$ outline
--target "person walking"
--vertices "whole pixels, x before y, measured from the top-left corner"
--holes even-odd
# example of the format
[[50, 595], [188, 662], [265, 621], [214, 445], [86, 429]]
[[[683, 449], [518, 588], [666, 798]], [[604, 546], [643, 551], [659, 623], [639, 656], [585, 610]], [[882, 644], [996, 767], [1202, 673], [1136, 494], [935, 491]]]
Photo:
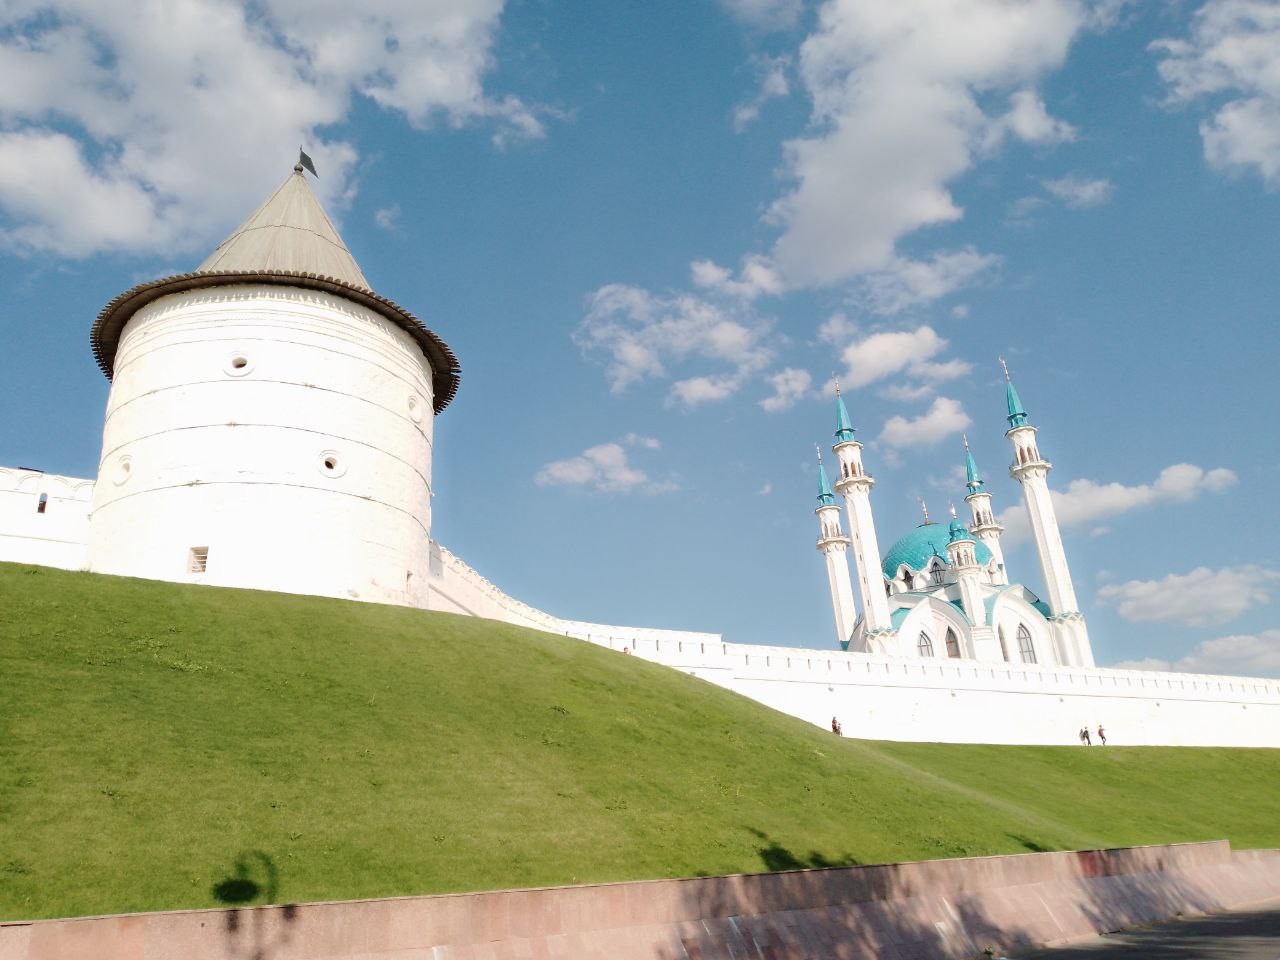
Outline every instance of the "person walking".
[[1103, 726], [1100, 724], [1097, 730], [1097, 735], [1101, 744], [1102, 745], [1106, 745], [1106, 738]]
[[1087, 726], [1082, 729], [1083, 741], [1085, 745], [1092, 745], [1092, 741], [1088, 727]]

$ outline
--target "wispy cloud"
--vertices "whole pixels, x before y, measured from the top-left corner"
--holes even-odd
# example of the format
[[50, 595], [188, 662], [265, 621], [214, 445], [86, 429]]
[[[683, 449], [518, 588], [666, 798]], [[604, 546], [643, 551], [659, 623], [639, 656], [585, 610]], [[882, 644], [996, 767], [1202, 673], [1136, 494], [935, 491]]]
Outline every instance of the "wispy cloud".
[[763, 106], [771, 100], [786, 97], [790, 92], [788, 74], [791, 64], [791, 58], [787, 56], [772, 57], [761, 55], [752, 58], [752, 63], [757, 79], [757, 90], [752, 98], [736, 106], [733, 115], [734, 130], [740, 133], [758, 119]]
[[1257, 172], [1270, 186], [1280, 186], [1280, 72], [1275, 68], [1280, 41], [1280, 6], [1267, 0], [1209, 0], [1195, 13], [1189, 38], [1155, 41], [1150, 48], [1162, 57], [1158, 69], [1169, 90], [1170, 103], [1187, 104], [1205, 99], [1219, 105], [1214, 113], [1199, 125], [1206, 160], [1212, 167], [1230, 173]]
[[1156, 658], [1123, 661], [1113, 665], [1115, 669], [1130, 669], [1257, 677], [1280, 677], [1280, 629], [1268, 629], [1255, 633], [1224, 636], [1197, 644], [1187, 655], [1172, 661]]
[[738, 390], [747, 376], [763, 369], [772, 357], [772, 351], [763, 343], [769, 326], [746, 310], [689, 294], [661, 297], [639, 288], [616, 283], [599, 288], [588, 299], [586, 316], [574, 334], [575, 341], [585, 353], [606, 358], [605, 377], [615, 393], [645, 379], [670, 377], [673, 367], [681, 367], [690, 361], [708, 362], [730, 369], [714, 374], [700, 374], [679, 380], [668, 395], [671, 402], [689, 405], [727, 398]]
[[[1101, 484], [1088, 479], [1078, 479], [1070, 482], [1065, 489], [1052, 491], [1052, 498], [1059, 525], [1065, 527], [1085, 526], [1104, 519], [1162, 503], [1189, 502], [1204, 493], [1219, 493], [1233, 486], [1237, 480], [1236, 474], [1228, 468], [1205, 469], [1192, 464], [1180, 463], [1164, 468], [1152, 483], [1127, 486], [1116, 482]], [[1021, 507], [1010, 507], [1000, 514], [1000, 521], [1006, 528], [1004, 538], [1017, 542], [1030, 534], [1025, 510]]]
[[774, 393], [760, 402], [760, 406], [767, 412], [778, 412], [789, 408], [799, 399], [806, 395], [811, 386], [812, 378], [807, 371], [794, 368], [787, 368], [765, 378], [773, 388]]
[[652, 494], [670, 492], [678, 487], [673, 481], [652, 481], [648, 474], [630, 463], [627, 447], [654, 451], [661, 446], [657, 439], [630, 433], [620, 442], [611, 442], [589, 447], [579, 455], [551, 462], [543, 466], [533, 478], [539, 486], [558, 486], [583, 488], [605, 493], [621, 493], [640, 492]]
[[1108, 178], [1088, 179], [1069, 175], [1061, 178], [1042, 181], [1044, 187], [1054, 197], [1070, 207], [1077, 208], [1086, 208], [1100, 206], [1108, 202], [1114, 194], [1114, 186]]
[[1168, 622], [1199, 626], [1225, 622], [1234, 619], [1250, 609], [1270, 602], [1275, 591], [1280, 588], [1280, 572], [1254, 565], [1217, 569], [1200, 567], [1186, 574], [1170, 574], [1159, 580], [1136, 580], [1102, 586], [1097, 593], [1098, 603], [1114, 607], [1121, 617], [1132, 622]]

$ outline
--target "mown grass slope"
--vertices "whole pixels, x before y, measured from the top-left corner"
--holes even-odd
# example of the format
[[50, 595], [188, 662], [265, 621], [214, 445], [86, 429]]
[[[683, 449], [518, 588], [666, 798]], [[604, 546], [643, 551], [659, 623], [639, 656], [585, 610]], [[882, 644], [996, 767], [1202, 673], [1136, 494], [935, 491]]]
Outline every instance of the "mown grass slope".
[[1241, 846], [1280, 846], [1280, 751], [983, 747], [873, 743], [844, 740], [671, 670], [581, 642], [481, 620], [333, 600], [173, 585], [0, 564], [0, 919], [214, 905], [239, 893], [295, 901], [732, 872], [1079, 847], [1228, 837]]

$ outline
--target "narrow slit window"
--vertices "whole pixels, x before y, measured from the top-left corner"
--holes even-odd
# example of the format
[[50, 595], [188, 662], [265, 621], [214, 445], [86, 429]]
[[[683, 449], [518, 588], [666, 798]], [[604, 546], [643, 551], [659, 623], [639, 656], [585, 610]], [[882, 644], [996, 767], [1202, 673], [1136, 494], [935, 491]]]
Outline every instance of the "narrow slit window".
[[202, 573], [206, 572], [209, 549], [207, 546], [191, 547], [189, 554], [189, 573]]
[[48, 502], [48, 495], [42, 492], [39, 496], [37, 506], [37, 513], [42, 514], [46, 513]]
[[957, 636], [952, 628], [948, 628], [945, 639], [947, 654], [949, 658], [960, 658], [961, 654]]

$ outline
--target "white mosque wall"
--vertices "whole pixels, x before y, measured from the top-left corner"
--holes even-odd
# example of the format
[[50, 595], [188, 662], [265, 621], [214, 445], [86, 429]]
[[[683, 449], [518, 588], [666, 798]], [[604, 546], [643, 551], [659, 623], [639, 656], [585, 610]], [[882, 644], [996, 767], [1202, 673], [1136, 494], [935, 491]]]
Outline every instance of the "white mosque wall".
[[79, 569], [84, 566], [90, 502], [94, 485], [92, 480], [54, 475], [22, 468], [0, 468], [0, 561], [22, 562], [66, 569]]
[[[937, 659], [930, 661], [834, 651], [659, 639], [631, 642], [629, 652], [709, 681], [818, 726], [829, 727], [832, 717], [839, 717], [845, 736], [872, 739], [966, 743], [1077, 744], [1079, 728], [1104, 726], [1110, 745], [1280, 747], [1280, 681], [1248, 678]], [[605, 641], [605, 645], [620, 649], [621, 643]]]
[[339, 296], [293, 287], [243, 283], [169, 294], [142, 308], [129, 320], [120, 341], [105, 422], [102, 458], [93, 503], [86, 562], [95, 572], [425, 606], [430, 523], [432, 431], [431, 369], [415, 341], [378, 313]]

